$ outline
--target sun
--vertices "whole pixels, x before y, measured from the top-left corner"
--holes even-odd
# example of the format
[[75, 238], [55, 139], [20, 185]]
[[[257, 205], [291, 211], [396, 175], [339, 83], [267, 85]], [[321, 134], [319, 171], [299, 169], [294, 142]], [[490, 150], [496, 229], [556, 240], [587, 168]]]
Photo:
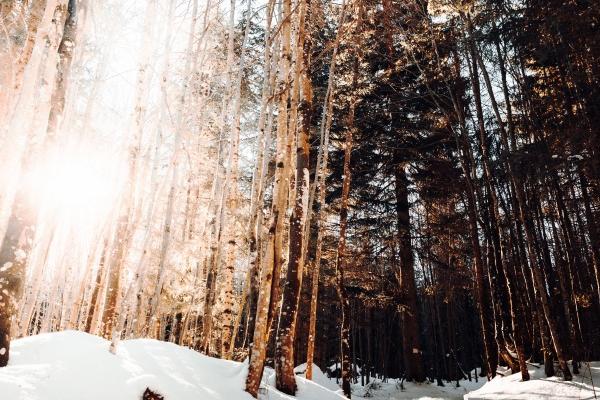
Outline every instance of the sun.
[[123, 186], [123, 179], [126, 171], [117, 154], [112, 153], [108, 150], [95, 149], [92, 145], [69, 146], [59, 151], [50, 152], [38, 160], [26, 174], [28, 199], [30, 204], [37, 209], [52, 214], [57, 217], [67, 217], [73, 219], [89, 221], [102, 219], [112, 210], [118, 198]]

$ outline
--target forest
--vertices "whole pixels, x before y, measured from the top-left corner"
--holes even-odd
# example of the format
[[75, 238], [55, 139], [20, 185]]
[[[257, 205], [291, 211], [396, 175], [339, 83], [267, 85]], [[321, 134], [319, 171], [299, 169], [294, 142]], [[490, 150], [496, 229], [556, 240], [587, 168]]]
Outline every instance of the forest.
[[[220, 387], [236, 386], [240, 394], [184, 394], [183, 378], [162, 387], [140, 372], [141, 394], [97, 399], [291, 399], [313, 400], [347, 398], [418, 399], [417, 390], [467, 390], [457, 398], [535, 398], [529, 388], [553, 392], [561, 382], [595, 399], [600, 377], [600, 59], [600, 3], [586, 0], [55, 0], [0, 0], [0, 398], [8, 400], [97, 400], [62, 388], [54, 398], [40, 388], [53, 386], [33, 369], [30, 376], [17, 369], [34, 347], [43, 355], [61, 335], [90, 334], [65, 340], [65, 349], [95, 342], [105, 349], [97, 356], [127, 359], [142, 344], [168, 377], [186, 359], [214, 372]], [[516, 391], [506, 397], [468, 397], [468, 391], [493, 387]], [[161, 353], [191, 350], [174, 358], [167, 369]], [[59, 365], [69, 364], [57, 350], [48, 357]], [[222, 381], [239, 367], [239, 381]], [[15, 391], [37, 386], [41, 395]]]

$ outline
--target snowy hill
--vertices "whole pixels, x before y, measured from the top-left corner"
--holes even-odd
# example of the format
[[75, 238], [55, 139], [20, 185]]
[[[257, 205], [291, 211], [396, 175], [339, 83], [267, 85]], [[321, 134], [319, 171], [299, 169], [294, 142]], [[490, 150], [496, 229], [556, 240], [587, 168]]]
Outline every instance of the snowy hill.
[[560, 400], [593, 399], [600, 398], [600, 361], [581, 365], [579, 376], [574, 374], [573, 381], [567, 382], [558, 377], [545, 378], [543, 368], [532, 367], [528, 369], [532, 380], [522, 383], [520, 373], [509, 375], [504, 377], [498, 376], [478, 390], [472, 392], [465, 396], [465, 400]]
[[[115, 356], [108, 352], [109, 342], [101, 338], [80, 332], [69, 331], [57, 333], [45, 334], [14, 341], [11, 348], [12, 357], [8, 367], [0, 369], [0, 400], [139, 400], [147, 387], [169, 400], [249, 400], [254, 399], [242, 390], [247, 370], [244, 364], [207, 357], [196, 352], [170, 343], [144, 339], [122, 341]], [[303, 400], [339, 400], [343, 397], [299, 376], [297, 380], [299, 389], [297, 398]], [[290, 398], [267, 384], [262, 396], [271, 400], [281, 400]], [[271, 370], [265, 372], [268, 382]]]

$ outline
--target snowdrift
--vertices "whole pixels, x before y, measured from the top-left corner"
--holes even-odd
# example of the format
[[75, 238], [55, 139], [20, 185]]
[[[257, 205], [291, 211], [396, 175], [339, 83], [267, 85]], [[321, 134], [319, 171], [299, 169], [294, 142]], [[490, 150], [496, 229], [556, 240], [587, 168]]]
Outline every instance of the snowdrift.
[[489, 399], [498, 400], [506, 399], [515, 400], [567, 400], [600, 398], [600, 362], [593, 362], [588, 364], [582, 364], [579, 375], [574, 375], [573, 381], [568, 382], [559, 377], [545, 378], [543, 368], [530, 367], [529, 372], [532, 380], [525, 382], [521, 382], [521, 373], [504, 376], [497, 376], [478, 390], [465, 395], [465, 400], [485, 400]]
[[[313, 364], [313, 374], [312, 381], [332, 391], [340, 391], [340, 386], [335, 383], [335, 379], [328, 378], [326, 374], [315, 364]], [[297, 375], [304, 377], [307, 369], [307, 364], [303, 363], [295, 368], [294, 370]]]
[[[108, 353], [109, 341], [81, 332], [67, 331], [30, 337], [14, 341], [11, 347], [11, 360], [8, 367], [0, 369], [0, 400], [140, 400], [146, 387], [163, 396], [167, 400], [253, 400], [251, 396], [243, 391], [247, 368], [245, 364], [211, 358], [177, 345], [148, 339], [121, 341], [116, 355]], [[301, 400], [342, 400], [342, 396], [302, 377], [297, 377], [298, 389], [297, 398]], [[270, 384], [272, 372], [267, 370], [265, 374], [265, 384], [260, 397], [271, 400], [283, 400], [292, 398], [279, 392]]]

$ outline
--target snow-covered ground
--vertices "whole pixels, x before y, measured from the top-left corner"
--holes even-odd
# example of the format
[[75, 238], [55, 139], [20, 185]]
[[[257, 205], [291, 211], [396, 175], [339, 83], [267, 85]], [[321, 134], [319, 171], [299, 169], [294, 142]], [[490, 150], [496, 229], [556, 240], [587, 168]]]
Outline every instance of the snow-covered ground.
[[485, 379], [478, 382], [461, 381], [460, 387], [456, 387], [454, 382], [445, 383], [443, 387], [438, 386], [434, 383], [427, 382], [418, 384], [409, 382], [403, 382], [404, 390], [401, 389], [398, 381], [394, 380], [389, 380], [385, 384], [377, 381], [369, 386], [362, 387], [359, 385], [354, 385], [353, 389], [353, 398], [361, 398], [388, 400], [455, 400], [462, 399], [468, 392], [476, 389], [483, 385]]
[[[13, 341], [11, 348], [11, 359], [8, 367], [0, 368], [0, 400], [141, 400], [143, 392], [148, 388], [161, 395], [167, 400], [250, 400], [254, 398], [242, 390], [247, 370], [245, 364], [211, 358], [174, 344], [145, 339], [122, 341], [115, 356], [108, 352], [109, 342], [101, 338], [80, 332], [68, 331], [30, 337]], [[298, 378], [298, 400], [342, 400], [342, 396], [303, 378]], [[270, 385], [265, 385], [260, 396], [270, 400], [284, 400], [290, 398], [277, 391]], [[268, 381], [273, 372], [268, 370], [265, 374]]]
[[[242, 391], [247, 370], [245, 364], [211, 358], [174, 344], [145, 339], [122, 341], [115, 356], [108, 352], [109, 343], [101, 338], [80, 332], [69, 331], [30, 337], [13, 341], [9, 367], [0, 368], [0, 400], [140, 400], [147, 387], [169, 400], [252, 400], [251, 396]], [[416, 384], [405, 382], [403, 391], [395, 379], [384, 382], [373, 380], [370, 386], [353, 385], [353, 398], [366, 398], [378, 400], [405, 400], [471, 399], [595, 399], [590, 377], [596, 385], [600, 382], [600, 363], [592, 363], [589, 367], [584, 365], [580, 374], [571, 382], [564, 382], [557, 378], [543, 378], [543, 369], [531, 369], [532, 381], [520, 382], [520, 374], [497, 378], [485, 384], [485, 378], [477, 382], [461, 381], [459, 389], [451, 382], [442, 387], [430, 383]], [[297, 367], [298, 396], [298, 400], [344, 400], [338, 385], [315, 366], [312, 381], [307, 381], [302, 376], [307, 366], [303, 365]], [[292, 400], [274, 388], [274, 371], [266, 369], [260, 400]]]
[[[479, 378], [478, 382], [465, 380], [460, 382], [460, 387], [456, 387], [456, 382], [445, 382], [443, 387], [438, 386], [434, 383], [425, 382], [420, 384], [409, 382], [405, 382], [401, 386], [399, 380], [393, 379], [389, 379], [385, 382], [372, 378], [370, 384], [363, 386], [359, 383], [352, 385], [352, 398], [362, 398], [380, 400], [446, 400], [463, 399], [464, 395], [469, 392], [478, 389], [487, 381], [486, 378]], [[330, 379], [320, 370], [318, 366], [314, 365], [313, 370], [313, 381], [328, 389], [341, 393], [339, 386], [334, 379]], [[296, 373], [303, 377], [306, 369], [306, 363], [296, 367]], [[337, 363], [329, 368], [335, 369], [340, 366]]]
[[465, 400], [485, 400], [489, 399], [498, 400], [567, 400], [600, 399], [600, 362], [582, 363], [579, 375], [574, 375], [573, 380], [568, 382], [558, 377], [545, 378], [543, 368], [530, 367], [529, 372], [532, 380], [522, 383], [520, 373], [509, 375], [504, 377], [498, 376], [478, 390], [472, 392], [465, 396]]

